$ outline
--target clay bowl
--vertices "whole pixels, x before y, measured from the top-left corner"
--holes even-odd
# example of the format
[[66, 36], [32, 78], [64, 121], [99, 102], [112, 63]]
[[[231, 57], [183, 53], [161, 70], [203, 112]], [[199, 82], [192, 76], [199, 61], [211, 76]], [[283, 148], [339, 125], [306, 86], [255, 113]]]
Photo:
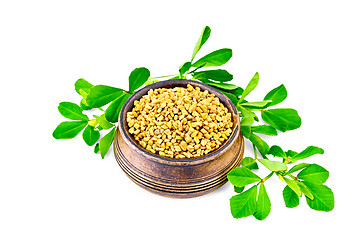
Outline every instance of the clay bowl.
[[[202, 195], [212, 191], [218, 188], [227, 182], [227, 173], [232, 169], [240, 165], [243, 157], [244, 149], [244, 142], [243, 137], [240, 131], [240, 119], [236, 108], [230, 100], [222, 93], [209, 86], [197, 81], [173, 79], [152, 84], [141, 89], [130, 97], [125, 103], [119, 116], [119, 126], [116, 133], [114, 141], [114, 149], [117, 162], [130, 179], [140, 186], [152, 192], [163, 196], [179, 198], [188, 198]], [[151, 89], [163, 88], [185, 87], [188, 83], [195, 87], [199, 87], [202, 91], [207, 90], [211, 93], [216, 95], [220, 100], [232, 113], [233, 127], [232, 133], [226, 142], [215, 151], [203, 156], [199, 157], [184, 159], [177, 159], [160, 156], [149, 152], [139, 145], [128, 131], [129, 129], [126, 120], [127, 112], [132, 110], [134, 106], [134, 101], [139, 99]]]

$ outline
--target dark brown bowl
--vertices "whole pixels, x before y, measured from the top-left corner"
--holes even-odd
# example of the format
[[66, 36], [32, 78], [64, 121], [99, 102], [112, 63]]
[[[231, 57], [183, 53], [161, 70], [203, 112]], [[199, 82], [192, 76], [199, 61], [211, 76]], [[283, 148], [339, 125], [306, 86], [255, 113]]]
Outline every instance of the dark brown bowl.
[[[240, 165], [243, 157], [244, 149], [244, 143], [242, 135], [240, 131], [240, 119], [236, 108], [232, 102], [223, 94], [217, 90], [207, 85], [197, 81], [187, 80], [173, 79], [152, 84], [141, 89], [130, 97], [125, 103], [119, 115], [119, 125], [114, 142], [114, 149], [117, 162], [126, 174], [138, 185], [150, 191], [164, 196], [180, 198], [185, 198], [199, 196], [205, 194], [218, 188], [227, 182], [227, 173], [234, 168]], [[164, 88], [185, 87], [188, 83], [195, 87], [199, 87], [202, 91], [207, 90], [211, 93], [216, 95], [224, 105], [232, 113], [233, 127], [232, 133], [226, 142], [216, 150], [207, 155], [199, 157], [183, 159], [177, 159], [160, 156], [147, 151], [137, 143], [130, 133], [126, 120], [127, 112], [132, 110], [134, 106], [134, 101], [139, 99], [151, 89]]]

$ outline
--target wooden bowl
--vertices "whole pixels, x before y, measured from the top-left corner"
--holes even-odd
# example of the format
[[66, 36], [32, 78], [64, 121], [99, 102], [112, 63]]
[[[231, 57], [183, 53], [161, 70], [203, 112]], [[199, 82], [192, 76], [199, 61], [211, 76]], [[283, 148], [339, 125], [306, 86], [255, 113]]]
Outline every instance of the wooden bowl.
[[[205, 194], [218, 188], [227, 182], [227, 173], [234, 168], [240, 165], [243, 157], [244, 149], [244, 142], [243, 137], [240, 131], [240, 119], [236, 108], [232, 102], [222, 93], [209, 86], [197, 81], [187, 80], [173, 79], [152, 84], [141, 89], [130, 97], [123, 106], [119, 116], [119, 126], [116, 133], [114, 141], [114, 149], [117, 162], [130, 179], [140, 186], [154, 193], [169, 197], [182, 198], [186, 198], [198, 196]], [[226, 142], [216, 150], [206, 155], [199, 157], [183, 159], [179, 159], [164, 157], [149, 152], [139, 145], [129, 132], [129, 128], [126, 121], [127, 112], [131, 111], [134, 106], [134, 101], [139, 99], [151, 89], [164, 88], [185, 87], [188, 83], [195, 87], [199, 87], [202, 91], [207, 90], [211, 93], [216, 95], [224, 105], [232, 114], [233, 126], [232, 133]]]

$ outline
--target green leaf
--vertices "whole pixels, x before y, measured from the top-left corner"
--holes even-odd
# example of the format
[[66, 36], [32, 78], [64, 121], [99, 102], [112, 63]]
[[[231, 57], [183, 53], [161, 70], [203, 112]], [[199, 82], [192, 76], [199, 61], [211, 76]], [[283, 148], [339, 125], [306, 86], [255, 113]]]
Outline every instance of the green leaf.
[[295, 155], [291, 158], [290, 163], [293, 163], [297, 161], [297, 160], [304, 159], [316, 154], [323, 154], [324, 152], [325, 151], [321, 148], [314, 146], [310, 146], [306, 148], [306, 149], [299, 153]]
[[240, 104], [242, 107], [250, 109], [263, 109], [267, 107], [271, 103], [271, 99], [270, 101], [268, 100], [264, 100], [266, 101], [252, 102], [244, 102]]
[[250, 138], [249, 136], [249, 139], [256, 147], [262, 155], [264, 158], [267, 153], [268, 153], [269, 149], [269, 147], [267, 143], [258, 136], [254, 134], [251, 134]]
[[93, 109], [91, 107], [86, 105], [86, 102], [84, 98], [83, 98], [80, 103], [80, 106], [82, 110], [88, 110]]
[[232, 56], [232, 50], [227, 48], [223, 48], [212, 52], [206, 55], [198, 60], [194, 63], [191, 65], [194, 67], [198, 67], [202, 65], [204, 66], [202, 67], [211, 67], [211, 66], [215, 67], [220, 66], [224, 64], [229, 61], [229, 60]]
[[256, 210], [254, 214], [254, 217], [259, 220], [264, 220], [269, 214], [271, 210], [271, 204], [270, 200], [266, 191], [266, 189], [263, 183], [261, 183], [259, 188], [259, 192], [258, 197], [256, 204]]
[[61, 123], [56, 127], [56, 128], [53, 133], [53, 137], [56, 139], [69, 139], [73, 138], [79, 134], [85, 127], [87, 124], [87, 122], [85, 121], [66, 121]]
[[202, 79], [204, 78], [196, 78], [200, 81], [208, 85], [216, 87], [221, 89], [228, 90], [234, 90], [238, 88], [240, 87], [233, 84], [223, 83], [219, 82], [215, 82], [205, 79], [207, 78]]
[[99, 131], [95, 130], [93, 126], [88, 125], [83, 132], [83, 138], [86, 144], [90, 146], [94, 145], [97, 141], [99, 139], [100, 135]]
[[109, 129], [114, 126], [113, 125], [112, 123], [111, 123], [106, 119], [104, 114], [103, 113], [100, 117], [95, 115], [94, 116], [98, 123], [102, 128], [103, 129]]
[[310, 165], [311, 164], [305, 163], [301, 163], [299, 164], [298, 164], [292, 167], [285, 175], [287, 175], [300, 170]]
[[195, 57], [197, 53], [201, 48], [204, 43], [206, 42], [210, 35], [211, 31], [211, 30], [207, 25], [202, 31], [202, 32], [194, 48], [191, 60], [192, 62]]
[[93, 86], [92, 84], [85, 80], [81, 78], [79, 79], [75, 82], [75, 89], [78, 94], [83, 95], [80, 92], [81, 89], [86, 93], [88, 94], [90, 90]]
[[259, 80], [259, 76], [258, 72], [256, 72], [252, 79], [250, 81], [242, 94], [240, 99], [239, 102], [242, 102], [247, 95], [258, 85]]
[[105, 117], [108, 121], [113, 123], [117, 122], [120, 112], [122, 107], [126, 101], [130, 96], [130, 94], [124, 93], [123, 94], [112, 102], [108, 107], [105, 112]]
[[250, 126], [254, 123], [254, 119], [251, 117], [243, 117], [241, 120], [240, 124], [243, 125]]
[[99, 143], [96, 143], [95, 147], [94, 148], [94, 152], [96, 155], [99, 151]]
[[299, 153], [291, 150], [287, 150], [289, 151], [286, 151], [286, 156], [288, 157], [292, 157], [298, 154]]
[[89, 110], [93, 108], [91, 107], [90, 107], [86, 101], [86, 99], [90, 90], [89, 88], [88, 92], [86, 92], [82, 89], [79, 90], [81, 96], [83, 97], [80, 103], [80, 107], [84, 110]]
[[286, 171], [287, 169], [287, 165], [281, 162], [273, 161], [266, 159], [258, 159], [258, 161], [271, 171], [277, 172], [278, 171]]
[[299, 197], [289, 186], [285, 186], [284, 190], [283, 191], [283, 197], [286, 207], [291, 208], [293, 208], [299, 205]]
[[257, 186], [255, 185], [252, 187], [244, 192], [234, 196], [230, 199], [230, 204], [232, 216], [235, 218], [240, 218], [252, 215], [256, 210], [256, 208]]
[[304, 181], [303, 183], [306, 185], [313, 195], [314, 199], [312, 200], [306, 196], [306, 200], [309, 207], [315, 210], [324, 211], [331, 211], [334, 207], [334, 195], [331, 189], [324, 185], [319, 185]]
[[150, 76], [150, 72], [147, 68], [141, 67], [142, 68], [137, 68], [132, 71], [129, 77], [129, 91], [132, 92], [139, 88], [147, 81]]
[[289, 186], [300, 198], [302, 194], [299, 186], [297, 183], [297, 181], [289, 179], [284, 177], [285, 178], [283, 178], [288, 186]]
[[184, 73], [188, 71], [191, 67], [191, 62], [186, 62], [180, 66], [179, 69], [180, 76], [183, 76]]
[[300, 179], [316, 184], [321, 184], [325, 183], [329, 176], [329, 172], [324, 168], [319, 165], [315, 164], [311, 164], [308, 166], [300, 172], [297, 176]]
[[293, 130], [299, 128], [301, 125], [301, 119], [298, 114], [296, 110], [288, 108], [280, 108], [278, 109], [271, 109], [262, 111], [261, 114], [262, 119], [271, 126], [277, 129], [282, 132], [285, 132], [289, 130]]
[[276, 157], [280, 157], [284, 159], [287, 159], [287, 155], [285, 153], [282, 149], [282, 148], [276, 145], [274, 145], [269, 149], [268, 154], [274, 155], [272, 156]]
[[246, 187], [238, 187], [234, 186], [234, 191], [238, 193], [241, 193], [244, 189]]
[[235, 106], [237, 105], [238, 100], [236, 96], [230, 93], [226, 92], [221, 92], [225, 95], [226, 95]]
[[115, 128], [116, 127], [112, 128], [110, 132], [105, 135], [105, 136], [100, 139], [99, 144], [99, 148], [102, 159], [104, 158], [110, 147], [114, 139], [115, 132]]
[[123, 92], [123, 90], [121, 89], [108, 86], [104, 85], [97, 85], [90, 89], [90, 91], [87, 97], [86, 96], [86, 101], [88, 105], [94, 108], [98, 108], [103, 106], [114, 100], [120, 96]]
[[270, 91], [264, 98], [264, 100], [272, 100], [272, 101], [269, 106], [272, 106], [280, 103], [286, 99], [287, 95], [287, 91], [284, 85], [283, 84], [279, 86]]
[[230, 182], [231, 183], [235, 186], [240, 187], [246, 186], [247, 185], [261, 180], [261, 178], [254, 173], [252, 171], [245, 167], [237, 167], [235, 168], [229, 172], [227, 176]]
[[251, 125], [253, 124], [254, 120], [254, 118], [250, 117], [243, 117], [241, 120], [240, 125], [241, 131], [243, 135], [247, 138], [249, 138], [251, 135]]
[[241, 120], [240, 125], [241, 131], [243, 135], [247, 138], [249, 138], [251, 135], [251, 124], [253, 124], [254, 120], [254, 118], [250, 117], [243, 117]]
[[297, 183], [299, 186], [302, 193], [304, 193], [305, 196], [312, 200], [313, 200], [314, 197], [313, 196], [311, 192], [303, 182], [297, 182]]
[[247, 157], [243, 158], [241, 165], [242, 163], [242, 167], [245, 167], [251, 170], [254, 169], [258, 169], [258, 164], [257, 166], [256, 160], [250, 157]]
[[230, 81], [233, 79], [233, 75], [229, 73], [225, 70], [221, 69], [218, 69], [214, 70], [208, 70], [196, 72], [194, 73], [194, 77], [197, 78], [197, 76], [204, 77], [202, 78], [210, 79], [221, 82], [225, 82]]
[[249, 111], [239, 105], [237, 105], [238, 112], [239, 110], [241, 114], [244, 118], [251, 118], [255, 119], [256, 117], [255, 113], [251, 111]]
[[224, 92], [232, 94], [237, 97], [241, 96], [241, 95], [243, 91], [244, 90], [240, 87], [237, 88], [232, 90], [220, 89], [217, 88], [218, 90], [224, 93]]
[[267, 135], [273, 136], [277, 136], [277, 132], [276, 129], [270, 126], [266, 125], [260, 125], [256, 126], [252, 126], [251, 128], [251, 131], [254, 132]]
[[87, 121], [89, 120], [88, 116], [82, 113], [82, 109], [77, 104], [69, 102], [61, 102], [58, 107], [59, 112], [65, 117], [72, 120], [80, 120]]

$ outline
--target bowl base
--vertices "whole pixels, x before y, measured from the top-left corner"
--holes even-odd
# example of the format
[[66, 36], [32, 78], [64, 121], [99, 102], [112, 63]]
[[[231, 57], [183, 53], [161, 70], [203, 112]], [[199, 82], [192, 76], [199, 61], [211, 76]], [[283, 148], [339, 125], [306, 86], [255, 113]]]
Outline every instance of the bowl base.
[[[122, 169], [131, 180], [141, 187], [149, 191], [162, 196], [177, 198], [189, 198], [203, 195], [215, 190], [223, 185], [227, 182], [227, 173], [234, 168], [240, 165], [244, 154], [244, 140], [241, 132], [232, 146], [231, 152], [233, 156], [228, 162], [224, 163], [223, 167], [216, 172], [208, 176], [199, 178], [189, 178], [188, 181], [178, 180], [170, 176], [167, 178], [157, 176], [146, 173], [134, 165], [132, 162], [136, 162], [136, 156], [128, 154], [126, 150], [128, 147], [126, 143], [123, 139], [118, 129], [114, 139], [114, 151], [117, 162]], [[161, 172], [161, 169], [157, 170]]]

